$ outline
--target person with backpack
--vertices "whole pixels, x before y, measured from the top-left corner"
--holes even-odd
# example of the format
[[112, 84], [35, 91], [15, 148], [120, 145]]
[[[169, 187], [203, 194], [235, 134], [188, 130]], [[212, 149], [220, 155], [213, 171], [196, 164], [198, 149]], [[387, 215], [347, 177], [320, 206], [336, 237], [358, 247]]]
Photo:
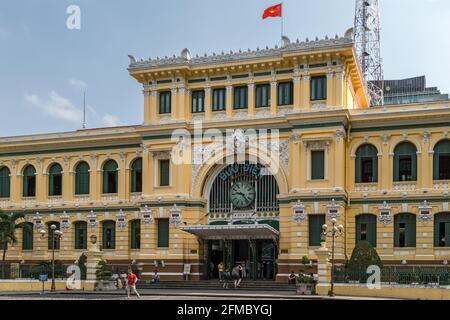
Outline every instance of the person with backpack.
[[234, 280], [234, 283], [235, 289], [240, 286], [242, 280], [243, 270], [242, 266], [239, 264], [234, 268], [233, 268], [232, 272], [232, 276]]

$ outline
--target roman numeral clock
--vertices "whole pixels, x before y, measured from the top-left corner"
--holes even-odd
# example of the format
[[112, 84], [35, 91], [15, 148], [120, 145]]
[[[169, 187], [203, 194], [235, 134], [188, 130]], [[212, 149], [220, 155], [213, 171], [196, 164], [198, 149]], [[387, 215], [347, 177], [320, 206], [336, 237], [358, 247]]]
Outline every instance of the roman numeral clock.
[[234, 206], [238, 209], [244, 209], [249, 207], [254, 201], [256, 196], [256, 192], [254, 187], [251, 183], [242, 181], [234, 184], [231, 189], [231, 201]]

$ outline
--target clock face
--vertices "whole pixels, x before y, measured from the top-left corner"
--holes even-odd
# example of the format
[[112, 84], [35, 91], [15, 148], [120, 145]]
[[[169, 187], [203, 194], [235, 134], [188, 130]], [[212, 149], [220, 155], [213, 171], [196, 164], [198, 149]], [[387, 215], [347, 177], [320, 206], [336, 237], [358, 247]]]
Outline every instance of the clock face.
[[231, 201], [236, 208], [246, 208], [248, 207], [254, 202], [256, 194], [255, 189], [252, 185], [251, 183], [247, 182], [236, 182], [231, 189]]

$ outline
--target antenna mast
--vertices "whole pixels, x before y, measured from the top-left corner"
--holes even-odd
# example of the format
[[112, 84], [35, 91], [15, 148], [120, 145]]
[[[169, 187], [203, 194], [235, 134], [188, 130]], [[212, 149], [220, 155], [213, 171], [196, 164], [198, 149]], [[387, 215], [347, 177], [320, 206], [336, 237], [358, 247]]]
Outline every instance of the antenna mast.
[[86, 93], [84, 90], [83, 95], [83, 121], [82, 128], [85, 129], [86, 129]]
[[379, 106], [384, 105], [384, 79], [380, 46], [380, 37], [381, 25], [378, 4], [378, 0], [356, 0], [356, 8], [354, 30], [354, 38], [356, 50], [360, 64], [369, 92], [371, 99], [371, 106]]

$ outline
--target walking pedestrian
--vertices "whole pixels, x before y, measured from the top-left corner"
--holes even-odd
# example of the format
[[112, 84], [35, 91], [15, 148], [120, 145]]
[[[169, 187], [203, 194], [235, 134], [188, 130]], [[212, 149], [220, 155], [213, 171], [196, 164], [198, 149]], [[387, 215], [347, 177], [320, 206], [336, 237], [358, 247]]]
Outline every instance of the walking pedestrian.
[[224, 276], [225, 266], [223, 262], [220, 262], [218, 266], [219, 277], [219, 281], [221, 282], [224, 281]]
[[131, 291], [133, 291], [133, 293], [137, 295], [138, 298], [140, 298], [140, 296], [136, 289], [136, 284], [138, 280], [137, 276], [133, 273], [131, 269], [130, 268], [128, 272], [127, 291], [127, 296], [129, 300]]

